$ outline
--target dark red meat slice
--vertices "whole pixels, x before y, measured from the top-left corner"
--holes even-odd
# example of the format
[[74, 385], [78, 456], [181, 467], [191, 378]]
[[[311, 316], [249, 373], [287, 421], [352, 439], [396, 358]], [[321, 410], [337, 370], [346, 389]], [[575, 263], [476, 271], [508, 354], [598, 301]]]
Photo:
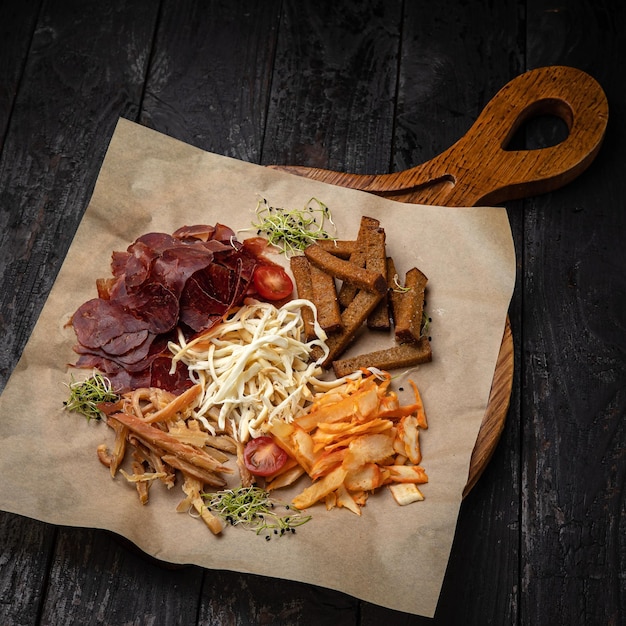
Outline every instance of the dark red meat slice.
[[133, 311], [136, 316], [144, 321], [147, 329], [156, 334], [164, 333], [174, 328], [177, 322], [179, 313], [179, 298], [164, 285], [154, 282], [149, 282], [118, 300], [122, 304], [128, 309]]
[[150, 385], [154, 387], [158, 387], [176, 394], [179, 394], [192, 386], [193, 382], [191, 381], [187, 367], [179, 361], [173, 374], [170, 373], [171, 365], [171, 358], [164, 356], [160, 356], [153, 361], [150, 370]]
[[138, 241], [127, 249], [130, 253], [127, 260], [124, 275], [127, 289], [130, 290], [140, 285], [149, 278], [153, 261], [159, 255], [151, 248], [142, 242]]
[[108, 342], [102, 345], [101, 349], [106, 354], [113, 356], [125, 355], [131, 352], [136, 353], [139, 347], [148, 343], [150, 337], [150, 333], [147, 329], [136, 332], [126, 332], [119, 335]]
[[174, 237], [182, 240], [193, 239], [201, 240], [205, 242], [213, 239], [214, 234], [216, 229], [215, 226], [207, 225], [195, 225], [191, 226], [184, 226], [176, 230], [172, 235]]
[[214, 256], [213, 252], [205, 247], [202, 242], [185, 245], [181, 244], [164, 250], [160, 257], [155, 260], [152, 275], [152, 279], [165, 285], [177, 296], [181, 294], [188, 278], [198, 271], [208, 266], [213, 262]]
[[179, 242], [175, 237], [166, 233], [158, 232], [150, 232], [139, 237], [134, 243], [129, 246], [128, 251], [132, 253], [132, 249], [138, 244], [144, 246], [152, 251], [157, 255], [162, 253], [166, 249], [176, 246]]
[[189, 279], [181, 296], [180, 305], [180, 321], [196, 332], [206, 330], [214, 325], [228, 311], [229, 307], [228, 303], [211, 295], [204, 289], [199, 281], [199, 276], [196, 275]]
[[131, 371], [139, 371], [146, 368], [149, 365], [151, 357], [162, 350], [153, 348], [153, 344], [156, 336], [149, 334], [145, 340], [140, 344], [124, 353], [117, 354], [106, 351], [104, 347], [98, 348], [90, 348], [80, 345], [75, 346], [75, 351], [80, 355], [89, 355], [108, 360], [117, 365], [125, 368]]
[[117, 301], [105, 300], [98, 298], [88, 301], [79, 307], [71, 320], [79, 343], [86, 347], [97, 348], [109, 343], [121, 335], [127, 333], [142, 332], [148, 329], [148, 325], [145, 320], [138, 319]]
[[219, 223], [215, 225], [215, 231], [212, 238], [215, 240], [227, 243], [234, 242], [236, 241], [236, 237], [235, 233], [232, 229], [227, 226]]
[[111, 266], [112, 272], [114, 277], [123, 277], [125, 273], [128, 260], [131, 255], [126, 251], [114, 251], [112, 254]]

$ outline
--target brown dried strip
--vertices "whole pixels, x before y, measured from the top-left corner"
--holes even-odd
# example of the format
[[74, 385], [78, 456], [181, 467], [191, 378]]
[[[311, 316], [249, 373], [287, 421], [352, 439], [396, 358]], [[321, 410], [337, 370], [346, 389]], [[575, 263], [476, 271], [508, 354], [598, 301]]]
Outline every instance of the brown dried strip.
[[[367, 255], [367, 234], [370, 229], [375, 229], [381, 227], [378, 219], [362, 216], [356, 241], [355, 242], [353, 253], [349, 257], [350, 262], [360, 267], [365, 267]], [[340, 305], [344, 308], [348, 307], [356, 295], [357, 287], [350, 283], [344, 282], [340, 288], [338, 296]]]
[[214, 435], [209, 435], [207, 439], [207, 446], [226, 452], [228, 452], [232, 454], [236, 454], [237, 449], [235, 440], [232, 437], [224, 435], [220, 436], [221, 435], [212, 436]]
[[[149, 499], [149, 490], [151, 483], [150, 481], [137, 481], [135, 485], [138, 495], [140, 502], [143, 505], [147, 504]], [[142, 475], [145, 471], [143, 464], [137, 461], [133, 461], [132, 466], [133, 474], [138, 476]]]
[[173, 418], [178, 413], [190, 405], [193, 400], [199, 395], [202, 390], [201, 384], [196, 384], [179, 395], [174, 397], [174, 399], [161, 409], [151, 414], [144, 420], [146, 423], [150, 423], [167, 420]]
[[318, 323], [325, 332], [330, 333], [336, 332], [342, 328], [342, 324], [341, 313], [339, 305], [334, 277], [314, 265], [310, 264], [310, 276], [313, 292], [313, 301], [316, 307]]
[[113, 448], [111, 455], [111, 461], [109, 465], [110, 473], [113, 478], [116, 475], [117, 471], [123, 460], [126, 453], [126, 445], [128, 433], [128, 429], [118, 422], [112, 423], [107, 419], [109, 425], [111, 426], [115, 433], [115, 438]]
[[[385, 279], [388, 286], [388, 282], [386, 248], [386, 239], [384, 230], [381, 228], [371, 228], [367, 230], [366, 239], [366, 268], [381, 273]], [[367, 327], [373, 330], [388, 330], [391, 326], [388, 302], [388, 289], [384, 296], [367, 319]]]
[[159, 480], [169, 489], [174, 488], [176, 475], [172, 468], [165, 464], [162, 460], [163, 450], [146, 442], [140, 440], [132, 434], [129, 438], [129, 442], [134, 447], [133, 456], [138, 459], [146, 463], [156, 471], [154, 472], [165, 475]]
[[382, 273], [373, 271], [366, 268], [359, 267], [353, 263], [336, 257], [325, 250], [317, 244], [312, 244], [305, 249], [305, 254], [311, 263], [328, 273], [343, 281], [345, 281], [371, 293], [381, 295], [385, 293], [387, 289], [387, 283]]
[[223, 529], [224, 523], [219, 517], [210, 512], [200, 494], [202, 487], [201, 482], [193, 477], [185, 474], [182, 489], [187, 497], [185, 502], [190, 504], [195, 509], [209, 529], [216, 535], [220, 534]]
[[332, 363], [334, 372], [337, 377], [342, 377], [352, 373], [362, 368], [373, 367], [388, 371], [394, 369], [412, 366], [432, 361], [432, 353], [430, 343], [427, 337], [423, 337], [416, 343], [408, 343], [399, 345], [386, 349], [335, 361]]
[[236, 441], [237, 449], [237, 454], [236, 461], [240, 476], [241, 482], [242, 487], [250, 487], [255, 483], [255, 479], [247, 468], [244, 461], [244, 444], [239, 441]]
[[337, 333], [329, 336], [326, 342], [330, 352], [322, 364], [323, 367], [329, 367], [334, 360], [346, 349], [355, 338], [358, 331], [368, 316], [376, 306], [382, 297], [382, 294], [374, 294], [360, 289], [351, 303], [342, 313], [343, 329]]
[[[298, 297], [305, 300], [314, 301], [313, 286], [311, 281], [310, 268], [310, 264], [305, 256], [292, 256], [290, 260], [290, 267], [295, 280]], [[313, 310], [308, 307], [302, 307], [301, 313], [304, 324], [305, 341], [309, 342], [317, 338], [314, 327], [315, 317]]]
[[226, 481], [220, 476], [212, 472], [204, 470], [172, 454], [167, 454], [162, 457], [164, 461], [172, 467], [179, 470], [184, 474], [195, 478], [206, 485], [207, 484], [216, 487], [223, 487], [226, 485]]
[[225, 463], [229, 461], [230, 457], [225, 453], [219, 449], [209, 446], [205, 446], [205, 450], [210, 456], [214, 457], [217, 461], [221, 463]]
[[398, 342], [415, 342], [420, 339], [422, 323], [425, 288], [428, 280], [426, 276], [417, 268], [412, 268], [407, 272], [404, 285], [402, 290], [393, 291], [392, 298], [393, 314], [395, 326], [395, 335]]
[[204, 451], [189, 445], [180, 442], [159, 429], [134, 416], [127, 413], [118, 413], [109, 418], [118, 421], [129, 428], [138, 438], [161, 448], [194, 465], [210, 471], [229, 473], [233, 473], [233, 470], [219, 463]]

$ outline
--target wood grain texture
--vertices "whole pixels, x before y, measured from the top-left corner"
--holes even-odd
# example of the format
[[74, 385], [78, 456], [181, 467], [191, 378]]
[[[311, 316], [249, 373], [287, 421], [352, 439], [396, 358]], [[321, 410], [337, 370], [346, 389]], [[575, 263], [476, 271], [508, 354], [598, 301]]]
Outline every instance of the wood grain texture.
[[397, 76], [398, 56], [400, 51], [401, 3], [396, 0], [390, 1], [376, 0], [341, 2], [303, 3], [296, 0], [285, 0], [275, 61], [262, 164], [292, 164], [341, 169], [347, 166], [357, 172], [388, 171], [393, 128], [393, 115]]
[[50, 561], [57, 530], [52, 526], [19, 516], [0, 512], [0, 622], [4, 624], [36, 624], [46, 591], [47, 567]]
[[255, 163], [260, 162], [280, 12], [280, 2], [274, 0], [258, 3], [247, 1], [219, 2], [183, 2], [164, 1], [155, 50], [151, 63], [140, 119], [141, 123], [205, 150]]
[[2, 149], [10, 118], [14, 105], [22, 70], [27, 58], [32, 34], [39, 10], [39, 2], [19, 3], [4, 2], [0, 4], [0, 150]]
[[50, 569], [47, 591], [40, 619], [42, 624], [74, 623], [79, 624], [193, 624], [196, 619], [198, 600], [202, 586], [203, 572], [198, 567], [171, 568], [147, 557], [110, 533], [83, 529], [70, 529], [60, 528]]
[[198, 626], [211, 626], [215, 624], [230, 624], [243, 626], [255, 624], [309, 624], [314, 625], [331, 623], [335, 626], [352, 626], [358, 619], [360, 602], [345, 594], [323, 588], [291, 581], [286, 581], [255, 575], [248, 575], [225, 571], [207, 571], [204, 580], [204, 587], [198, 621]]
[[[586, 175], [557, 193], [529, 201], [524, 226], [524, 353], [522, 386], [529, 391], [522, 397], [523, 428], [521, 464], [524, 469], [521, 542], [525, 563], [521, 584], [521, 612], [527, 623], [550, 623], [621, 624], [626, 614], [625, 570], [626, 556], [626, 509], [623, 498], [626, 481], [626, 324], [626, 277], [624, 192], [625, 128], [616, 118], [626, 105], [621, 71], [611, 60], [625, 57], [626, 45], [623, 34], [626, 7], [612, 2], [567, 3], [557, 11], [547, 11], [548, 2], [533, 1], [530, 15], [528, 57], [532, 65], [544, 64], [547, 59], [570, 63], [592, 72], [602, 84], [611, 106], [611, 120], [603, 148]], [[553, 127], [548, 127], [534, 140], [539, 143], [552, 141]]]

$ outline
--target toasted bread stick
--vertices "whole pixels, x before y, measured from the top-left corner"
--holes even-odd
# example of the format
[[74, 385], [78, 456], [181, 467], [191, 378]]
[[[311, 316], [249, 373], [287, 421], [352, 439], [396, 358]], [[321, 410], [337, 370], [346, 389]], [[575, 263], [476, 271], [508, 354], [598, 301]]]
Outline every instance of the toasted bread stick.
[[[378, 226], [378, 228], [369, 228], [366, 237], [366, 268], [381, 273], [388, 284], [386, 249], [386, 238], [384, 230]], [[380, 301], [367, 319], [367, 327], [373, 330], [387, 330], [391, 327], [388, 303], [387, 292]]]
[[[290, 259], [290, 267], [295, 280], [298, 297], [313, 302], [314, 298], [313, 288], [310, 275], [310, 265], [305, 256], [292, 256]], [[306, 341], [311, 341], [317, 338], [314, 327], [315, 317], [313, 310], [308, 307], [303, 307], [301, 312], [304, 323], [304, 331]]]
[[404, 288], [400, 291], [392, 291], [392, 304], [396, 339], [400, 342], [416, 342], [420, 339], [423, 313], [424, 295], [428, 278], [418, 268], [411, 268], [406, 274]]
[[343, 325], [341, 317], [341, 313], [337, 297], [337, 292], [335, 282], [335, 278], [331, 275], [311, 264], [310, 267], [310, 277], [313, 293], [313, 301], [317, 309], [318, 322], [324, 331], [328, 333], [332, 333], [341, 329]]
[[[354, 249], [349, 257], [349, 261], [360, 267], [365, 267], [367, 256], [367, 235], [370, 230], [379, 228], [380, 224], [379, 220], [362, 215], [356, 242], [355, 240]], [[348, 282], [344, 282], [339, 290], [338, 297], [340, 305], [345, 309], [354, 298], [358, 289], [356, 285]]]
[[320, 269], [339, 279], [355, 285], [360, 289], [376, 294], [383, 295], [387, 289], [387, 282], [382, 273], [360, 267], [351, 262], [339, 258], [326, 251], [320, 246], [316, 244], [312, 244], [305, 249], [305, 255], [309, 261]]
[[334, 361], [332, 365], [335, 375], [339, 378], [350, 374], [362, 368], [375, 367], [387, 371], [400, 368], [408, 367], [432, 361], [432, 353], [429, 339], [424, 336], [417, 343], [408, 343], [394, 346], [390, 348], [359, 355], [354, 357]]
[[359, 290], [351, 303], [342, 313], [343, 330], [329, 336], [326, 342], [330, 352], [322, 364], [323, 367], [329, 368], [332, 363], [350, 344], [355, 338], [358, 331], [371, 312], [376, 306], [382, 297], [381, 294], [370, 293], [364, 290]]

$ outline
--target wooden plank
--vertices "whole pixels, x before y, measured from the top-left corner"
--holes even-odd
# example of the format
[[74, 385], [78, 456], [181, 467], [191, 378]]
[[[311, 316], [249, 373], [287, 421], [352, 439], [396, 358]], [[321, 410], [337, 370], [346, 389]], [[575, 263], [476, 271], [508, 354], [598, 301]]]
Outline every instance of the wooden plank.
[[0, 152], [1, 152], [15, 100], [23, 69], [29, 48], [39, 10], [39, 2], [2, 2], [0, 6], [0, 40], [1, 44], [0, 63]]
[[324, 3], [306, 3], [290, 0], [283, 3], [283, 18], [281, 24], [263, 154], [263, 164], [288, 164], [330, 168], [342, 171], [367, 172], [387, 171], [389, 164], [400, 39], [401, 2], [376, 0]]
[[33, 326], [89, 199], [109, 139], [119, 116], [135, 117], [140, 101], [157, 9], [152, 2], [134, 3], [131, 9], [118, 2], [106, 10], [97, 2], [57, 0], [46, 4], [37, 26], [12, 118], [12, 129], [6, 139], [0, 162], [0, 186], [4, 210], [0, 215], [0, 274], [5, 279], [0, 298], [0, 328], [7, 357], [0, 364], [0, 390], [4, 386]]
[[333, 624], [333, 626], [351, 626], [357, 623], [359, 604], [357, 600], [345, 594], [315, 586], [286, 580], [278, 580], [256, 575], [242, 575], [235, 572], [221, 571], [207, 571], [205, 576], [203, 597], [198, 624], [295, 624]]
[[172, 0], [164, 2], [156, 48], [153, 56], [140, 118], [141, 123], [205, 150], [255, 163], [260, 162], [262, 144], [280, 10], [280, 1], [272, 0], [257, 3], [241, 0], [227, 2], [201, 1], [181, 3]]
[[[533, 392], [522, 395], [522, 462], [525, 469], [521, 544], [524, 567], [521, 579], [520, 613], [525, 624], [617, 624], [622, 622], [626, 604], [624, 532], [625, 407], [626, 333], [623, 314], [626, 309], [626, 252], [624, 246], [626, 189], [624, 185], [623, 121], [617, 119], [625, 104], [622, 59], [626, 53], [626, 42], [623, 36], [626, 13], [622, 5], [584, 1], [568, 3], [556, 10], [543, 0], [528, 2], [528, 62], [534, 66], [555, 62], [577, 66], [591, 73], [602, 84], [610, 104], [612, 119], [603, 148], [584, 178], [553, 194], [528, 202], [524, 224], [524, 386]], [[533, 147], [553, 143], [562, 131], [548, 119], [531, 137]]]
[[51, 557], [56, 533], [55, 527], [30, 519], [0, 511], [0, 624], [36, 624], [40, 608], [44, 598], [48, 563]]
[[41, 617], [41, 624], [60, 624], [65, 623], [88, 624], [98, 623], [111, 624], [195, 624], [203, 573], [199, 567], [169, 567], [146, 556], [127, 542], [110, 533], [90, 530], [61, 528], [50, 571], [45, 603]]

